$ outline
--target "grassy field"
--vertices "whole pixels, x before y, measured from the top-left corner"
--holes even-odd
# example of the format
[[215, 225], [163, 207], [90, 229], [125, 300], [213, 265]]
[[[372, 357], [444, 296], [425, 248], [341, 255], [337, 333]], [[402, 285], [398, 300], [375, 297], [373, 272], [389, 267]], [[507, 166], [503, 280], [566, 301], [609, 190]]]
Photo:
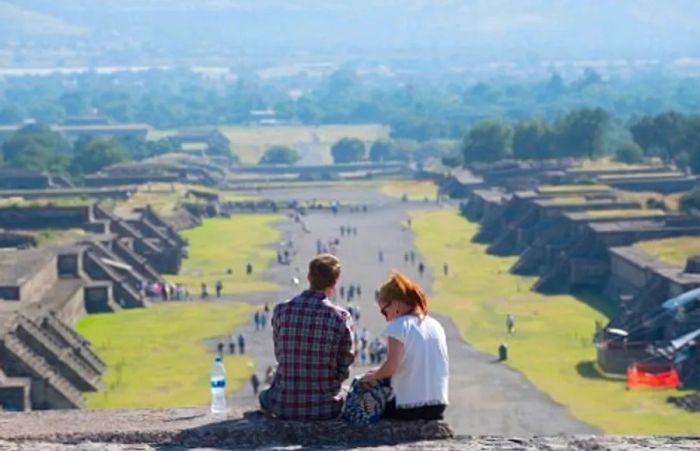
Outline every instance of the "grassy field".
[[407, 195], [408, 199], [422, 201], [427, 197], [430, 201], [434, 201], [437, 197], [438, 189], [437, 185], [431, 181], [399, 180], [393, 180], [385, 182], [381, 186], [381, 191], [386, 195], [391, 197], [400, 198], [404, 195]]
[[622, 209], [616, 210], [587, 210], [585, 215], [591, 218], [608, 218], [644, 216], [660, 216], [666, 214], [663, 210], [655, 209]]
[[[303, 156], [306, 146], [320, 145], [322, 159], [318, 163], [331, 163], [330, 148], [334, 143], [344, 137], [354, 137], [367, 141], [371, 141], [389, 136], [389, 127], [376, 124], [361, 124], [359, 125], [326, 125], [317, 127], [311, 126], [227, 126], [217, 127], [231, 142], [234, 151], [244, 164], [257, 164], [264, 151], [269, 147], [275, 145], [284, 145], [296, 148]], [[148, 139], [157, 139], [173, 135], [176, 131], [166, 130], [159, 130], [150, 134]]]
[[[240, 303], [197, 303], [159, 303], [147, 309], [124, 310], [113, 314], [90, 315], [77, 324], [77, 330], [91, 342], [97, 352], [107, 364], [108, 369], [103, 378], [106, 388], [103, 392], [87, 394], [88, 407], [97, 409], [156, 407], [173, 407], [208, 404], [210, 397], [208, 380], [214, 356], [208, 353], [204, 343], [206, 339], [228, 334], [247, 319], [254, 307]], [[251, 375], [250, 358], [237, 356], [225, 356], [228, 379], [227, 391], [232, 392], [241, 386]]]
[[[172, 282], [185, 284], [193, 295], [199, 294], [201, 282], [207, 283], [211, 294], [218, 279], [223, 282], [223, 292], [229, 294], [275, 290], [277, 286], [262, 280], [259, 276], [277, 256], [275, 250], [263, 247], [279, 242], [281, 238], [280, 232], [274, 229], [273, 224], [282, 219], [283, 215], [237, 215], [230, 218], [205, 219], [202, 226], [181, 232], [189, 242], [189, 257], [184, 260], [180, 275], [168, 277]], [[245, 274], [245, 265], [249, 262], [254, 266], [254, 274], [250, 276]], [[227, 268], [232, 268], [233, 274], [227, 274]]]
[[684, 267], [689, 256], [700, 255], [700, 237], [687, 236], [685, 237], [669, 238], [656, 240], [644, 241], [635, 244], [636, 247], [655, 257], [664, 262], [682, 267]]
[[[509, 349], [509, 364], [524, 373], [527, 378], [556, 401], [567, 407], [574, 416], [609, 433], [622, 434], [700, 434], [697, 415], [689, 414], [667, 404], [665, 398], [676, 391], [626, 391], [624, 382], [599, 373], [595, 364], [595, 350], [592, 344], [595, 320], [604, 321], [611, 308], [601, 298], [587, 297], [585, 302], [573, 296], [545, 296], [529, 291], [536, 278], [515, 276], [507, 271], [517, 258], [504, 258], [486, 255], [484, 245], [472, 243], [471, 238], [477, 231], [477, 225], [467, 221], [453, 211], [415, 213], [413, 223], [419, 249], [432, 268], [442, 268], [444, 261], [450, 264], [450, 277], [436, 276], [431, 307], [453, 318], [465, 339], [479, 350], [495, 354], [499, 343], [507, 342]], [[508, 312], [516, 316], [516, 334], [508, 337], [504, 323]]]
[[544, 185], [537, 188], [539, 192], [545, 194], [564, 193], [591, 192], [603, 192], [610, 191], [610, 189], [607, 185], [595, 184], [596, 185], [588, 184], [579, 184], [575, 185]]

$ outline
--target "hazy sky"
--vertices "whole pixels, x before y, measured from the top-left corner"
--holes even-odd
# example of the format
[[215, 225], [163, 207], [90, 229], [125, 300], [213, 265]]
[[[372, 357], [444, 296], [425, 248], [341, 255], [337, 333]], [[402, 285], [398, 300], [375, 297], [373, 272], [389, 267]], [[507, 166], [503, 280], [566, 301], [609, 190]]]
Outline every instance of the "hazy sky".
[[161, 41], [196, 46], [203, 42], [227, 45], [287, 46], [313, 50], [314, 45], [367, 48], [466, 48], [472, 51], [509, 57], [527, 52], [547, 57], [619, 57], [700, 56], [700, 0], [335, 0], [0, 0], [0, 20], [7, 36], [41, 34], [71, 35], [79, 31], [86, 35], [115, 36], [138, 40], [147, 45]]

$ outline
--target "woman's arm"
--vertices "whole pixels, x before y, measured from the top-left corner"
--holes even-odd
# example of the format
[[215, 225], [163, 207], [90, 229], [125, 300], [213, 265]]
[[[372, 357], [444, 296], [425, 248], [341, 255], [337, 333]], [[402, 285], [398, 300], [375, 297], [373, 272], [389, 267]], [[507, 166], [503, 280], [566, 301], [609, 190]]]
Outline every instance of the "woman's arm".
[[379, 367], [369, 371], [363, 376], [362, 381], [367, 382], [388, 378], [390, 378], [397, 370], [404, 350], [404, 346], [402, 342], [395, 338], [389, 336], [388, 341], [388, 353], [386, 361]]

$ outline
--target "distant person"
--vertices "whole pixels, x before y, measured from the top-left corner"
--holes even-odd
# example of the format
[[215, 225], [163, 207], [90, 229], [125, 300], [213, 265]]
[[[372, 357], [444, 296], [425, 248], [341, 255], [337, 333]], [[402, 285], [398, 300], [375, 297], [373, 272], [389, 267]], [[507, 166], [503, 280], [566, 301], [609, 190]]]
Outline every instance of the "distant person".
[[358, 283], [358, 285], [356, 285], [356, 289], [355, 290], [357, 294], [358, 298], [361, 297], [362, 289], [361, 291], [361, 287]]
[[310, 261], [308, 276], [309, 288], [290, 300], [277, 304], [273, 310], [272, 319], [274, 350], [278, 365], [277, 371], [269, 388], [261, 392], [259, 397], [261, 408], [266, 412], [281, 419], [304, 420], [320, 420], [336, 418], [340, 415], [344, 402], [342, 384], [349, 376], [349, 371], [355, 357], [352, 319], [347, 311], [332, 303], [329, 298], [333, 296], [340, 273], [340, 260], [331, 254], [322, 254]]
[[443, 266], [443, 272], [444, 276], [448, 276], [449, 272], [449, 267], [447, 263], [444, 263]]
[[345, 295], [345, 291], [344, 286], [341, 285], [339, 289], [339, 295], [341, 299], [344, 299]]
[[206, 283], [202, 283], [201, 286], [201, 299], [204, 300], [208, 299], [209, 294], [208, 293], [208, 288]]
[[414, 251], [412, 249], [409, 253], [409, 257], [410, 257], [411, 264], [414, 264], [415, 262], [415, 258], [416, 256]]
[[220, 298], [222, 293], [223, 285], [221, 280], [218, 280], [215, 287], [216, 291], [216, 294], [217, 298]]
[[378, 259], [379, 263], [383, 263], [384, 261], [384, 254], [382, 250], [380, 249], [378, 252]]
[[261, 330], [265, 330], [267, 322], [267, 315], [263, 312], [262, 311], [260, 318], [261, 326]]
[[404, 254], [404, 262], [407, 263], [408, 263], [409, 259], [409, 254], [410, 253], [406, 252]]
[[235, 353], [235, 348], [236, 346], [234, 341], [231, 341], [229, 344], [229, 353], [232, 355], [236, 354]]
[[423, 276], [425, 270], [425, 266], [423, 262], [420, 262], [418, 266], [418, 269], [420, 277], [424, 277]]
[[428, 300], [420, 287], [402, 274], [395, 273], [380, 289], [379, 302], [380, 312], [389, 324], [384, 333], [388, 341], [388, 347], [386, 359], [382, 365], [369, 371], [363, 376], [362, 380], [368, 382], [389, 378], [395, 397], [387, 404], [384, 416], [402, 420], [442, 420], [448, 401], [449, 364], [445, 332], [440, 323], [428, 314]]
[[254, 321], [254, 326], [256, 331], [260, 330], [260, 311], [256, 310], [253, 317]]
[[258, 396], [259, 385], [260, 387], [260, 381], [258, 377], [254, 372], [251, 376], [250, 381], [251, 385], [254, 395]]
[[223, 342], [219, 342], [217, 345], [217, 350], [219, 355], [222, 355], [224, 351], [224, 344]]
[[269, 314], [270, 310], [269, 303], [266, 302], [264, 306], [264, 312], [267, 314]]
[[246, 354], [245, 353], [245, 348], [246, 342], [244, 336], [241, 334], [239, 334], [238, 339], [238, 343], [239, 353], [242, 355]]
[[251, 263], [247, 263], [246, 266], [246, 273], [247, 275], [251, 275], [253, 271], [253, 265]]
[[515, 330], [515, 321], [513, 316], [509, 313], [506, 317], [506, 325], [508, 333], [509, 334], [513, 334]]

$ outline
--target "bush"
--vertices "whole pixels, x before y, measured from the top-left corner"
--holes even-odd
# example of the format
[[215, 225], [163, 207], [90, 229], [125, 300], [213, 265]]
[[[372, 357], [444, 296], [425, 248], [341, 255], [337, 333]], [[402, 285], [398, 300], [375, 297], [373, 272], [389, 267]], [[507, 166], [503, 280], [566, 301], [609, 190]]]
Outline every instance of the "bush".
[[680, 198], [679, 206], [681, 211], [688, 213], [700, 211], [700, 186], [697, 187], [685, 194]]
[[621, 145], [616, 151], [615, 158], [617, 161], [629, 164], [635, 164], [643, 162], [644, 158], [644, 154], [642, 148], [634, 142], [628, 142]]

